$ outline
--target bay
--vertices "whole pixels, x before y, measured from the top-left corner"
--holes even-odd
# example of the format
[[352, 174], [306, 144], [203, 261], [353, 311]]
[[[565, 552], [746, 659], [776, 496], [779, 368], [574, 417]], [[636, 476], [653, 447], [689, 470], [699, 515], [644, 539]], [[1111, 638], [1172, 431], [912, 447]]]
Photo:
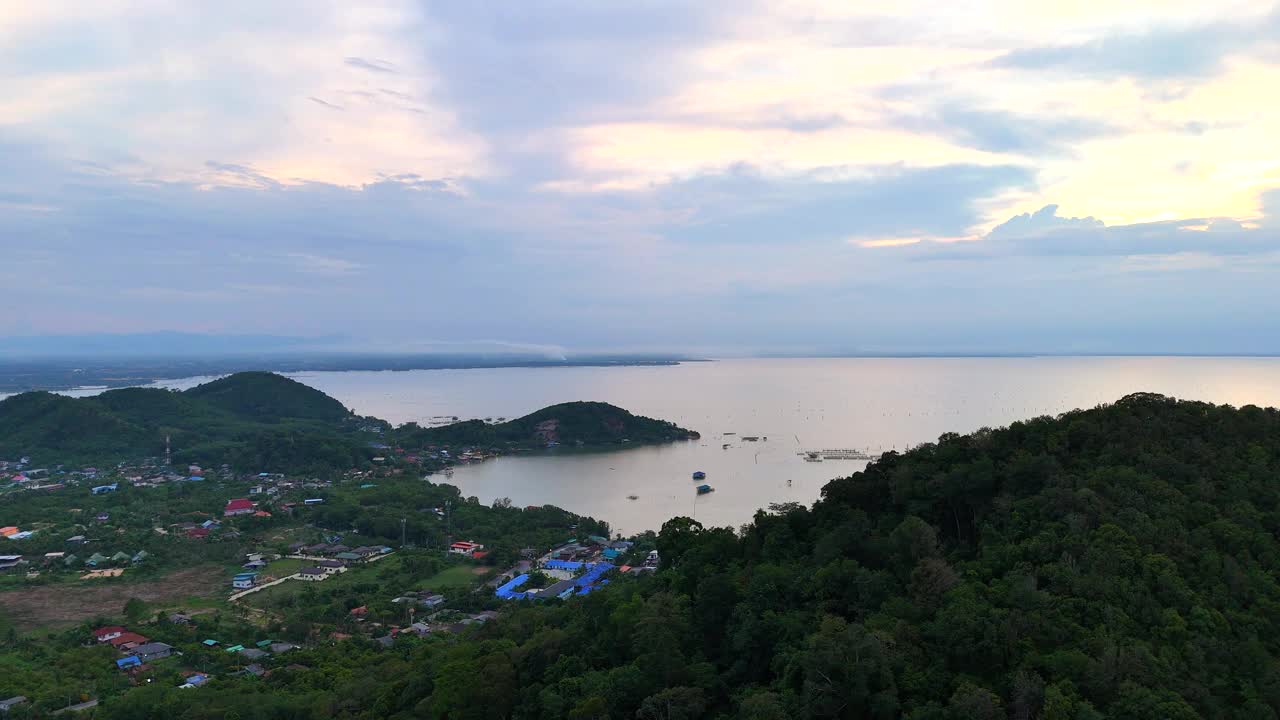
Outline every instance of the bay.
[[[518, 505], [552, 504], [609, 521], [616, 530], [628, 533], [657, 529], [671, 516], [688, 515], [707, 525], [741, 525], [758, 509], [777, 502], [812, 503], [828, 480], [861, 470], [865, 461], [806, 462], [798, 452], [811, 449], [856, 448], [877, 452], [931, 442], [944, 432], [962, 432], [1114, 401], [1138, 390], [1232, 405], [1280, 405], [1280, 359], [1195, 357], [1028, 357], [986, 358], [735, 359], [655, 367], [548, 368], [301, 373], [292, 377], [332, 395], [359, 413], [396, 422], [426, 422], [435, 416], [513, 418], [555, 403], [577, 400], [606, 401], [643, 415], [669, 420], [702, 433], [702, 440], [603, 452], [550, 451], [511, 456], [458, 468], [448, 481], [486, 504], [505, 496]], [[715, 492], [697, 497], [691, 473], [704, 470]], [[162, 383], [170, 387], [189, 387], [199, 379]], [[767, 439], [752, 443], [740, 439], [748, 435]]]

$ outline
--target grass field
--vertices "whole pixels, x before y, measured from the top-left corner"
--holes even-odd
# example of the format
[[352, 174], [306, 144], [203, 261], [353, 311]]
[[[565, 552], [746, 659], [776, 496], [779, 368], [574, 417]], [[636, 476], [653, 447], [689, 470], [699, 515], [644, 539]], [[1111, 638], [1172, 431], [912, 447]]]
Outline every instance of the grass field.
[[[488, 574], [488, 569], [469, 565], [457, 565], [448, 568], [429, 578], [423, 580], [417, 584], [419, 589], [439, 590], [451, 587], [468, 587], [477, 583], [484, 575]], [[483, 571], [477, 574], [477, 568]]]
[[226, 578], [219, 565], [204, 565], [176, 571], [162, 577], [136, 582], [88, 581], [56, 583], [0, 593], [0, 612], [19, 632], [28, 632], [36, 629], [64, 627], [97, 617], [119, 615], [128, 599], [137, 597], [156, 607], [176, 605], [190, 599], [203, 598], [214, 600], [223, 594], [227, 586]]

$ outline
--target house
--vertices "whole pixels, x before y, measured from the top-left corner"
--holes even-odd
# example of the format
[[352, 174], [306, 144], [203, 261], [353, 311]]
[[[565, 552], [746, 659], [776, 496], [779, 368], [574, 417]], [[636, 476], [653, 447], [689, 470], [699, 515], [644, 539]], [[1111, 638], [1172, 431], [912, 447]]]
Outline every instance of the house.
[[118, 626], [106, 626], [95, 629], [92, 633], [96, 641], [100, 643], [109, 641], [119, 637], [125, 632], [125, 628]]
[[106, 556], [96, 552], [85, 561], [85, 565], [89, 567], [96, 567], [109, 561], [108, 556]]
[[114, 647], [121, 650], [129, 650], [144, 645], [148, 642], [148, 638], [137, 633], [126, 631], [116, 637], [107, 641]]
[[237, 644], [226, 648], [226, 652], [231, 653], [238, 653], [244, 650], [244, 646], [240, 644]]
[[321, 568], [315, 567], [302, 568], [297, 575], [297, 579], [314, 582], [318, 581], [322, 581], [328, 577], [330, 573]]
[[83, 535], [76, 535], [66, 539], [65, 543], [77, 545], [83, 544], [86, 540], [86, 537]]
[[121, 551], [114, 554], [109, 560], [113, 563], [126, 563], [131, 560], [131, 556]]
[[14, 568], [24, 563], [22, 555], [0, 555], [0, 573]]
[[27, 702], [27, 698], [24, 696], [15, 696], [4, 700], [0, 700], [0, 713], [7, 713], [16, 706]]
[[189, 624], [191, 620], [191, 617], [181, 612], [168, 615], [168, 622], [175, 624]]
[[201, 686], [209, 681], [209, 676], [202, 673], [195, 672], [188, 675], [183, 683], [177, 687], [181, 689], [189, 689]]
[[143, 643], [128, 652], [144, 662], [149, 662], [173, 655], [173, 646], [165, 643]]
[[19, 528], [14, 526], [7, 526], [0, 529], [0, 536], [9, 537], [19, 532]]
[[197, 527], [186, 530], [185, 534], [187, 538], [200, 539], [208, 538], [210, 531], [208, 528]]
[[450, 544], [449, 553], [471, 557], [477, 550], [481, 550], [485, 547], [483, 545], [472, 541], [461, 541]]
[[203, 646], [211, 648], [220, 645], [219, 641], [212, 639], [207, 639], [201, 642]]
[[577, 586], [574, 580], [562, 580], [538, 591], [536, 598], [541, 599], [548, 599], [554, 597], [563, 599], [571, 595]]
[[64, 567], [73, 567], [79, 560], [78, 556], [74, 554], [68, 554], [63, 560]]
[[304, 505], [308, 506], [321, 504], [325, 503], [323, 498], [311, 498], [304, 500]]
[[44, 560], [45, 564], [49, 564], [55, 562], [55, 561], [60, 562], [65, 560], [67, 553], [63, 550], [58, 552], [49, 552], [44, 555]]
[[375, 642], [384, 649], [392, 647], [395, 641], [394, 637], [392, 635], [375, 638], [374, 642]]
[[241, 573], [233, 577], [232, 582], [233, 587], [239, 589], [245, 589], [252, 588], [256, 581], [257, 573], [248, 572], [246, 573]]
[[116, 491], [118, 487], [118, 483], [111, 483], [113, 484], [98, 486], [91, 488], [91, 493], [94, 495], [98, 495]]
[[140, 667], [143, 663], [137, 656], [129, 656], [127, 657], [116, 660], [117, 669], [126, 670]]
[[257, 660], [269, 657], [269, 653], [260, 649], [254, 648], [247, 648], [239, 652], [241, 656], [250, 660]]
[[274, 655], [278, 655], [297, 648], [299, 646], [286, 642], [277, 642], [271, 644], [269, 650]]
[[259, 485], [249, 488], [248, 493], [251, 495], [257, 495], [263, 493], [263, 487]]
[[243, 568], [250, 570], [259, 570], [267, 567], [267, 563], [260, 559], [256, 560], [252, 560], [242, 565]]
[[322, 569], [331, 574], [340, 572], [344, 569], [345, 565], [342, 561], [336, 560], [322, 560], [317, 562], [315, 566]]
[[106, 522], [110, 520], [110, 514], [105, 512], [101, 512], [96, 514], [94, 518], [96, 522]]
[[224, 509], [224, 517], [231, 517], [253, 513], [254, 509], [253, 503], [247, 499], [233, 499], [227, 503]]
[[263, 677], [266, 673], [265, 669], [261, 664], [253, 663], [244, 668], [241, 672], [245, 675], [250, 675], [256, 677]]
[[132, 557], [131, 562], [134, 564], [142, 563], [144, 561], [149, 557], [149, 553], [145, 550], [141, 550]]
[[367, 606], [358, 606], [360, 607], [353, 608], [349, 611], [349, 615], [355, 618], [362, 619], [366, 617], [368, 613], [368, 609]]

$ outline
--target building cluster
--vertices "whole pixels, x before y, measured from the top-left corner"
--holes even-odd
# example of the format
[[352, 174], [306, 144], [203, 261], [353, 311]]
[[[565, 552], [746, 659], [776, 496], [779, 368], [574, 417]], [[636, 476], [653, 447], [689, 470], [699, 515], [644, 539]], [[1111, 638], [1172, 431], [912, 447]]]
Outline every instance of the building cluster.
[[[117, 668], [135, 680], [140, 676], [154, 669], [153, 663], [175, 655], [180, 655], [174, 647], [166, 643], [153, 641], [122, 626], [104, 626], [92, 631], [93, 641], [102, 644], [110, 644], [120, 655], [114, 662]], [[209, 650], [221, 649], [237, 655], [249, 664], [235, 674], [262, 676], [270, 673], [260, 664], [297, 648], [294, 644], [269, 639], [260, 641], [250, 648], [240, 644], [226, 646], [216, 639], [206, 639], [200, 645]], [[178, 688], [191, 690], [204, 684], [211, 678], [208, 673], [182, 669], [178, 674], [183, 679]], [[170, 621], [177, 623], [190, 623], [190, 617], [176, 612], [169, 617]]]

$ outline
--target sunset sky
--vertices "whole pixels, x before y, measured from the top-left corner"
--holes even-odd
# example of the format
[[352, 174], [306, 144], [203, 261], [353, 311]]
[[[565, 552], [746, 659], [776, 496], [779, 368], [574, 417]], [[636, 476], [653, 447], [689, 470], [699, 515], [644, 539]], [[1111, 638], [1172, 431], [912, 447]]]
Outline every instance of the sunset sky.
[[0, 336], [167, 331], [338, 337], [351, 346], [403, 350], [497, 345], [706, 353], [921, 352], [1280, 352], [1280, 7], [1270, 2], [1111, 1], [979, 2], [384, 2], [0, 2]]

